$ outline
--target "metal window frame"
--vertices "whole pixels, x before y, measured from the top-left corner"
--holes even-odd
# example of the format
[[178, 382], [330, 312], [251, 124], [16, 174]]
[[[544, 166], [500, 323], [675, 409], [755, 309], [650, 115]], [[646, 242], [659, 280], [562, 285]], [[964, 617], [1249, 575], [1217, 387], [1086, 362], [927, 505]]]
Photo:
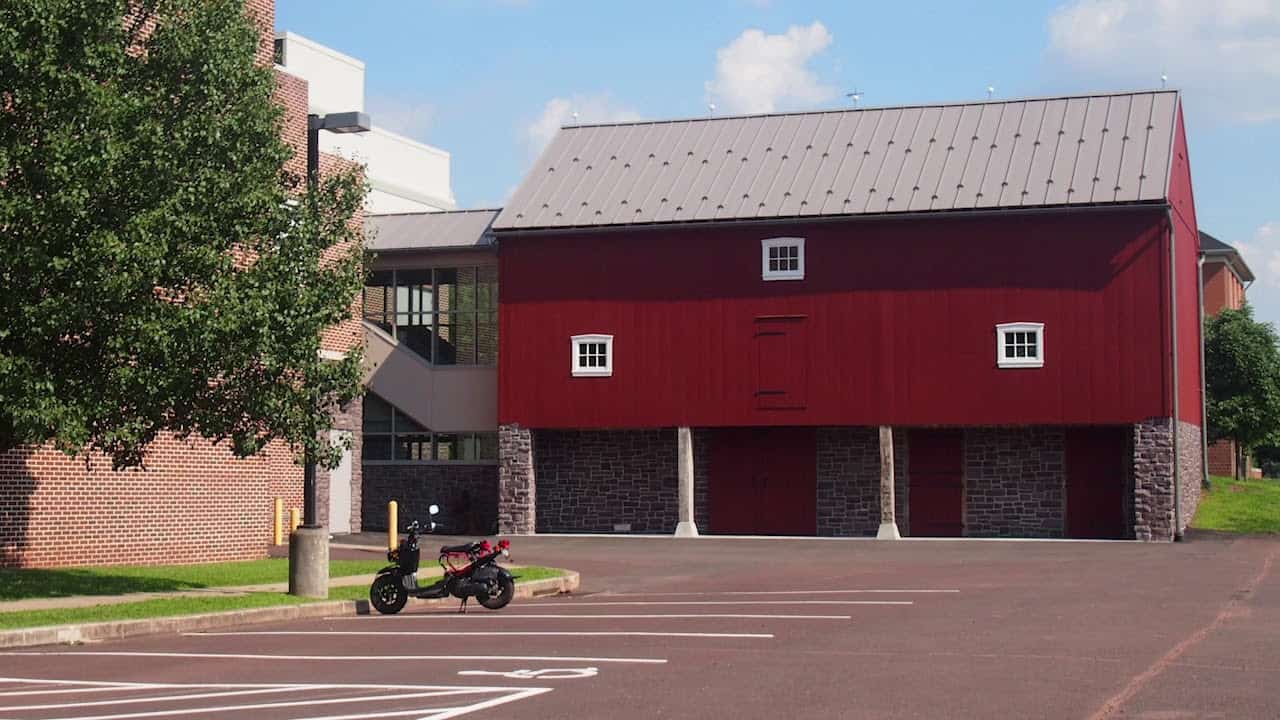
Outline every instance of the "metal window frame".
[[[470, 367], [497, 368], [498, 347], [493, 347], [493, 362], [481, 362], [480, 329], [485, 324], [497, 325], [497, 312], [496, 293], [488, 299], [490, 307], [481, 310], [479, 301], [482, 270], [491, 266], [468, 264], [464, 265], [446, 265], [412, 269], [394, 268], [383, 271], [391, 274], [391, 286], [365, 286], [366, 290], [371, 287], [380, 287], [383, 291], [383, 312], [371, 314], [362, 309], [360, 317], [372, 323], [389, 325], [391, 329], [387, 334], [400, 343], [399, 324], [399, 315], [426, 316], [429, 320], [428, 324], [411, 326], [431, 328], [431, 356], [421, 358], [435, 368]], [[450, 320], [461, 315], [470, 315], [475, 333], [475, 346], [471, 363], [438, 363], [441, 316]], [[474, 271], [475, 278], [473, 308], [465, 311], [440, 311], [437, 272], [448, 270], [457, 272], [468, 268]], [[403, 313], [398, 312], [399, 288], [415, 287], [399, 283], [401, 271], [414, 272], [430, 271], [431, 275], [431, 308], [425, 311], [419, 310]], [[457, 325], [450, 321], [447, 325], [451, 330]], [[491, 314], [494, 319], [493, 323], [487, 322]], [[481, 324], [482, 316], [486, 322]]]

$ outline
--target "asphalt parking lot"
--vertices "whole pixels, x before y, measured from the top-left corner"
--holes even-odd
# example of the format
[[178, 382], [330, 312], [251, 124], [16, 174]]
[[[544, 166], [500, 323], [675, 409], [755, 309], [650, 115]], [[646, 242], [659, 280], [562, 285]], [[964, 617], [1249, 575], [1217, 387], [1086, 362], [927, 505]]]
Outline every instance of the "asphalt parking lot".
[[44, 647], [0, 654], [0, 718], [441, 718], [502, 714], [523, 718], [733, 718], [796, 717], [883, 718], [1280, 718], [1280, 582], [1272, 571], [1280, 541], [1197, 537], [1178, 545], [1086, 543], [584, 538], [516, 538], [513, 549], [520, 562], [570, 567], [583, 573], [583, 590], [573, 596], [516, 602], [501, 612], [412, 606], [399, 616], [340, 617], [72, 647]]

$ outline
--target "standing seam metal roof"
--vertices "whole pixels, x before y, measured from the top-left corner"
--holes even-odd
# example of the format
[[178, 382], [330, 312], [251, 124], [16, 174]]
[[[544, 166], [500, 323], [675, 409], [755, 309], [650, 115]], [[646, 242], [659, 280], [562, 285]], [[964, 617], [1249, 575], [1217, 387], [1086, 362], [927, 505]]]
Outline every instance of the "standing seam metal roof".
[[488, 244], [491, 239], [490, 226], [501, 210], [495, 209], [470, 210], [371, 215], [366, 217], [365, 226], [367, 237], [365, 245], [368, 249], [385, 251], [393, 250], [462, 248], [474, 247]]
[[679, 222], [1132, 203], [1166, 199], [1178, 102], [1177, 90], [1162, 90], [1100, 95], [575, 126], [562, 127], [492, 225], [495, 230], [584, 227]]

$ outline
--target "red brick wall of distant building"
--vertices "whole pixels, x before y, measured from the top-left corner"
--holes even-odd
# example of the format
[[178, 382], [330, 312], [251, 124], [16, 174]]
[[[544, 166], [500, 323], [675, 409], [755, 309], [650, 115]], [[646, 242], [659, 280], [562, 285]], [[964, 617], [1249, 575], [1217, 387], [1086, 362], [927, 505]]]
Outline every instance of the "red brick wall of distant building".
[[1204, 310], [1207, 315], [1215, 316], [1223, 309], [1237, 309], [1243, 306], [1245, 299], [1245, 289], [1239, 278], [1231, 270], [1226, 263], [1219, 261], [1206, 261], [1204, 268]]
[[[1210, 260], [1205, 262], [1203, 269], [1204, 311], [1207, 316], [1215, 316], [1224, 309], [1240, 309], [1245, 301], [1245, 288], [1239, 278], [1226, 263], [1220, 260]], [[1221, 476], [1235, 476], [1237, 463], [1235, 443], [1227, 440], [1211, 443], [1208, 449], [1209, 474]]]

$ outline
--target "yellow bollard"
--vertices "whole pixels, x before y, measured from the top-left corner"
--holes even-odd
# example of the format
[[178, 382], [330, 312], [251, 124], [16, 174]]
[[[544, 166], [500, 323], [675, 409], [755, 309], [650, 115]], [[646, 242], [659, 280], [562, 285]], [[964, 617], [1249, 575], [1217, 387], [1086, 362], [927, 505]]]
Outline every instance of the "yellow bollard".
[[397, 501], [393, 500], [388, 502], [388, 546], [389, 550], [397, 549], [398, 544], [398, 506]]
[[300, 510], [297, 508], [291, 508], [289, 512], [290, 518], [290, 530], [291, 534], [296, 531], [300, 524]]
[[283, 535], [282, 520], [283, 506], [282, 499], [278, 498], [274, 499], [273, 526], [273, 542], [275, 546], [279, 546], [283, 545]]

